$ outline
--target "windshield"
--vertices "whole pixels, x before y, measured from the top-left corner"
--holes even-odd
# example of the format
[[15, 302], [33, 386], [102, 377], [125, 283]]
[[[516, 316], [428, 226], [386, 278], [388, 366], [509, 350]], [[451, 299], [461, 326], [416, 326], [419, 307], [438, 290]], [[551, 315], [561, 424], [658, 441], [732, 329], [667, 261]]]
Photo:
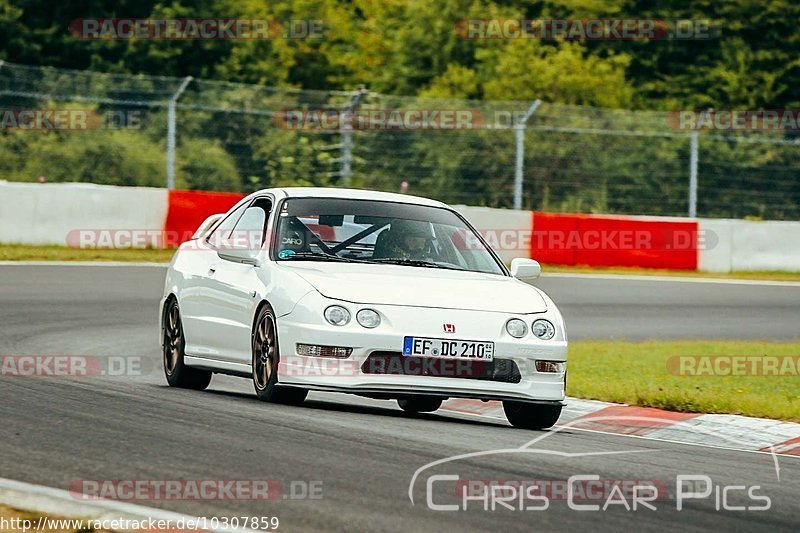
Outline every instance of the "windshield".
[[298, 198], [284, 201], [279, 217], [274, 257], [279, 261], [341, 261], [396, 264], [424, 268], [442, 268], [504, 275], [503, 269], [478, 236], [458, 215], [449, 209], [391, 202], [321, 198]]

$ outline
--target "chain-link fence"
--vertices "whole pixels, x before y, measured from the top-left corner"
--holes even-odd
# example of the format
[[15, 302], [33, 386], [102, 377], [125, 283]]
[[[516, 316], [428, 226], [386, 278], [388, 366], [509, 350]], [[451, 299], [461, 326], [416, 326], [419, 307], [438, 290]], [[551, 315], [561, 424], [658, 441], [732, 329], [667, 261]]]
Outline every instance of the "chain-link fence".
[[186, 78], [123, 75], [16, 65], [0, 62], [0, 110], [3, 114], [0, 135], [0, 179], [27, 181], [72, 181], [249, 192], [264, 187], [299, 185], [360, 187], [429, 196], [451, 203], [573, 212], [686, 215], [694, 210], [698, 216], [800, 219], [800, 143], [789, 131], [724, 133], [683, 131], [672, 126], [669, 112], [637, 112], [551, 104], [544, 102], [441, 100], [381, 95], [367, 91], [304, 91]]

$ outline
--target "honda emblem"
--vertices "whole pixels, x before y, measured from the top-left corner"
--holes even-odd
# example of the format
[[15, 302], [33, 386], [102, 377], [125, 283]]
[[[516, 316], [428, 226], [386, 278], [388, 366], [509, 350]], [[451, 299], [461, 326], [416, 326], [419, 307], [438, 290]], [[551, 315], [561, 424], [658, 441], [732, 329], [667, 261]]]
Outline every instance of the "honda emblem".
[[445, 333], [455, 333], [455, 325], [453, 324], [443, 324], [443, 329]]

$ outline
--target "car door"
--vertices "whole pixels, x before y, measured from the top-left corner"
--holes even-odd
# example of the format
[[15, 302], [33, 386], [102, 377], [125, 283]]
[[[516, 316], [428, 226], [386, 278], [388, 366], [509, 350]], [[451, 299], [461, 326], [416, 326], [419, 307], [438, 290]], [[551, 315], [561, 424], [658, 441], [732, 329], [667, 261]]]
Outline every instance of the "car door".
[[[206, 283], [205, 299], [214, 333], [212, 338], [208, 339], [209, 347], [217, 360], [232, 363], [251, 364], [251, 332], [256, 308], [260, 300], [262, 283], [257, 272], [260, 267], [218, 258]], [[257, 197], [246, 209], [228, 239], [238, 246], [245, 245], [262, 249], [264, 243], [273, 203], [270, 197]]]
[[216, 358], [217, 354], [214, 339], [221, 333], [218, 329], [218, 319], [213, 313], [209, 303], [209, 280], [214, 274], [221, 260], [217, 254], [217, 247], [219, 243], [227, 241], [237, 223], [249, 205], [249, 201], [235, 206], [209, 234], [196, 240], [193, 246], [182, 252], [180, 270], [183, 277], [182, 287], [178, 296], [186, 342], [185, 352], [189, 355]]

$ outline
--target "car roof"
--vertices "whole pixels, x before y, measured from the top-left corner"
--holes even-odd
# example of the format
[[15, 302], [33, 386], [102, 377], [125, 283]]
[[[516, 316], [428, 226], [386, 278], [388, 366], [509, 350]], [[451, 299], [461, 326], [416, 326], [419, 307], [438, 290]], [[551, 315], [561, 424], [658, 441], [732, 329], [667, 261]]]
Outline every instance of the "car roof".
[[440, 207], [448, 207], [444, 203], [431, 199], [409, 195], [359, 189], [335, 188], [313, 187], [287, 187], [280, 189], [286, 197], [291, 198], [307, 197], [316, 198], [336, 198], [362, 200], [369, 200], [402, 203]]

